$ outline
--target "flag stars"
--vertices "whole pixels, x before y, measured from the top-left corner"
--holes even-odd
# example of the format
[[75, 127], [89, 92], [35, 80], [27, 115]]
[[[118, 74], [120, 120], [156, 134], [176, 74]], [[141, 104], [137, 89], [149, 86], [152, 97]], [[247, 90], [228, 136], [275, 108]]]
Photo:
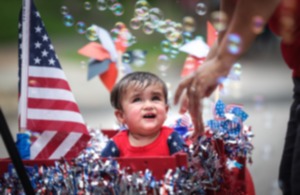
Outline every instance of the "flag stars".
[[18, 23], [18, 27], [20, 30], [21, 26], [22, 26], [20, 22]]
[[36, 17], [40, 17], [40, 15], [38, 11], [35, 12]]
[[48, 41], [48, 39], [49, 39], [47, 35], [45, 35], [47, 34], [43, 35], [42, 39], [44, 40], [42, 41]]
[[42, 56], [45, 57], [49, 56], [48, 55], [48, 51], [44, 50], [42, 52]]
[[34, 59], [34, 63], [36, 64], [40, 64], [41, 59], [37, 57]]
[[55, 65], [55, 60], [52, 58], [48, 60], [50, 66], [51, 65]]
[[36, 34], [37, 33], [41, 33], [42, 28], [39, 26], [35, 27]]
[[20, 34], [18, 35], [19, 39], [22, 39], [22, 33], [18, 33]]
[[52, 44], [50, 44], [49, 47], [50, 50], [54, 50], [54, 48]]
[[35, 48], [38, 49], [40, 49], [42, 44], [41, 43], [37, 41], [35, 44]]

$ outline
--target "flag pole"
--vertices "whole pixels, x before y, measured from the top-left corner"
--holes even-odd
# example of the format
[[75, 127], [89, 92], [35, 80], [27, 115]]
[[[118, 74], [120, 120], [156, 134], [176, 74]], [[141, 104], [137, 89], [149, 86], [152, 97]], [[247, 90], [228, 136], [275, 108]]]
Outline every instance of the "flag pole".
[[30, 36], [29, 38], [30, 32], [30, 18], [31, 4], [31, 0], [23, 0], [22, 3], [22, 47], [21, 45], [22, 50], [21, 59], [22, 59], [21, 68], [21, 93], [19, 103], [20, 123], [19, 131], [22, 131], [22, 129], [26, 129], [27, 125], [27, 106], [28, 86], [28, 79], [29, 59], [29, 42]]

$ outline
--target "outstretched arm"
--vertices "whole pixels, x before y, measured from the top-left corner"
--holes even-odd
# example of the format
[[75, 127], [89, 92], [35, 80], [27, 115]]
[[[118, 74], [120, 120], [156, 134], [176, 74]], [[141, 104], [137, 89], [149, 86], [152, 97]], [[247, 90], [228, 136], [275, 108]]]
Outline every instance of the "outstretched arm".
[[[281, 0], [250, 0], [252, 1], [244, 0], [239, 0], [235, 2], [237, 2], [231, 18], [228, 24], [228, 27], [221, 39], [219, 43], [218, 52], [216, 57], [222, 60], [222, 65], [226, 67], [228, 71], [234, 63], [247, 51], [258, 34], [256, 30], [254, 30], [256, 20], [263, 22], [262, 27], [265, 25], [278, 5]], [[233, 53], [229, 52], [228, 47], [229, 37], [234, 34], [238, 35], [241, 41], [238, 53]], [[221, 8], [228, 9], [227, 6], [228, 0], [221, 0]]]
[[[201, 134], [204, 130], [204, 126], [202, 122], [202, 114], [201, 101], [204, 97], [208, 97], [216, 89], [219, 79], [227, 76], [233, 64], [247, 51], [258, 34], [254, 29], [253, 31], [254, 20], [257, 18], [263, 22], [263, 26], [265, 25], [277, 6], [280, 0], [221, 0], [221, 11], [227, 14], [228, 20], [228, 24], [226, 30], [220, 33], [217, 44], [210, 51], [206, 60], [198, 69], [195, 73], [182, 81], [180, 83], [176, 91], [174, 99], [174, 104], [178, 103], [183, 93], [186, 93], [180, 107], [180, 111], [183, 112], [189, 111], [195, 126], [195, 135]], [[236, 49], [233, 53], [229, 48], [229, 44], [235, 44]], [[234, 43], [230, 43], [230, 41], [234, 41]]]

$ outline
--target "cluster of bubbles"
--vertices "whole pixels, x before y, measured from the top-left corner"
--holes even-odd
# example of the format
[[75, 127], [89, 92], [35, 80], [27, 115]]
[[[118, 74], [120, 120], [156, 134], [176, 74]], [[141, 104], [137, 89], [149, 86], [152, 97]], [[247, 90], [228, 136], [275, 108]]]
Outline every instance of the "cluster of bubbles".
[[[162, 52], [157, 58], [157, 63], [156, 61], [157, 68], [161, 75], [162, 76], [166, 76], [168, 70], [171, 66], [171, 60], [176, 58], [179, 53], [179, 48], [183, 45], [194, 39], [193, 33], [196, 29], [196, 23], [194, 18], [190, 16], [184, 16], [181, 22], [177, 22], [170, 19], [166, 18], [164, 12], [160, 8], [156, 7], [152, 7], [147, 0], [138, 0], [135, 4], [133, 17], [130, 21], [129, 25], [132, 30], [141, 30], [144, 34], [149, 35], [156, 33], [162, 34], [163, 38], [160, 43], [160, 48]], [[195, 11], [198, 15], [202, 16], [207, 13], [207, 7], [205, 3], [198, 3]]]
[[[163, 76], [166, 75], [166, 72], [170, 66], [171, 62], [171, 58], [176, 58], [179, 51], [179, 47], [183, 45], [186, 41], [184, 35], [183, 37], [183, 32], [185, 32], [183, 24], [173, 21], [169, 19], [165, 19], [164, 13], [160, 8], [156, 7], [151, 7], [147, 0], [138, 0], [135, 4], [133, 18], [130, 20], [129, 25], [132, 30], [141, 30], [144, 34], [149, 35], [155, 33], [159, 33], [164, 35], [164, 37], [160, 44], [160, 47], [163, 54], [160, 54], [157, 59], [157, 67], [160, 72]], [[186, 21], [187, 29], [191, 32], [195, 30], [195, 23], [192, 17], [189, 25]], [[192, 37], [187, 35], [186, 37]]]
[[[139, 30], [148, 35], [155, 33], [163, 34], [163, 38], [160, 42], [160, 48], [162, 53], [158, 55], [156, 62], [157, 69], [162, 76], [166, 76], [169, 68], [171, 67], [171, 60], [176, 58], [179, 53], [179, 47], [196, 38], [193, 34], [196, 29], [196, 22], [193, 16], [184, 16], [181, 22], [179, 22], [166, 18], [164, 12], [158, 7], [154, 7], [150, 5], [149, 1], [145, 0], [137, 0], [134, 6], [133, 15], [128, 24], [131, 30]], [[97, 41], [98, 38], [96, 30], [93, 26], [87, 26], [85, 22], [81, 21], [76, 22], [70, 13], [67, 6], [61, 6], [61, 12], [63, 16], [65, 26], [70, 27], [75, 26], [77, 32], [86, 36], [89, 41]], [[125, 24], [121, 22], [117, 22], [114, 27], [109, 31], [114, 41], [121, 37], [127, 40], [125, 46], [128, 47], [136, 43], [136, 37], [131, 34], [127, 28], [124, 28]], [[125, 52], [122, 57], [122, 61], [126, 66], [125, 71], [130, 72], [129, 65], [133, 65], [137, 67], [142, 67], [145, 63], [145, 51], [139, 50], [132, 53]], [[124, 6], [117, 0], [97, 0], [95, 7], [100, 11], [110, 10], [116, 16], [122, 16], [124, 12]], [[211, 23], [214, 27], [217, 33], [224, 31], [228, 25], [228, 17], [226, 13], [222, 11], [214, 11], [209, 14]], [[230, 34], [227, 39], [227, 48], [229, 53], [236, 55], [241, 52], [242, 40], [239, 34]], [[252, 31], [257, 34], [261, 33], [263, 31], [265, 22], [263, 18], [259, 16], [254, 16], [252, 22]], [[199, 1], [195, 7], [195, 13], [200, 16], [205, 16], [208, 12], [207, 4], [203, 1]], [[86, 0], [83, 3], [84, 9], [87, 11], [91, 10], [93, 6], [90, 1]], [[233, 69], [237, 69], [237, 73], [240, 65], [238, 64], [233, 66]], [[239, 73], [234, 76], [239, 77]]]
[[[147, 0], [138, 0], [134, 6], [134, 13], [132, 18], [129, 23], [130, 28], [133, 30], [141, 30], [145, 35], [150, 35], [156, 32], [164, 35], [164, 39], [160, 42], [160, 47], [163, 54], [159, 55], [157, 59], [157, 66], [159, 71], [164, 75], [170, 66], [170, 60], [176, 58], [179, 53], [179, 48], [184, 44], [190, 41], [194, 38], [192, 33], [196, 30], [196, 23], [194, 18], [190, 16], [185, 16], [182, 20], [182, 22], [177, 22], [170, 19], [165, 19], [163, 11], [158, 7], [152, 7]], [[85, 35], [89, 41], [96, 41], [98, 38], [96, 30], [93, 26], [88, 26], [85, 22], [81, 21], [75, 22], [75, 19], [69, 11], [67, 6], [63, 5], [61, 8], [61, 12], [63, 16], [65, 26], [70, 27], [75, 26], [76, 30], [79, 34]], [[97, 0], [96, 6], [99, 11], [103, 11], [110, 10], [116, 16], [121, 16], [124, 12], [124, 6], [117, 0]], [[198, 15], [202, 16], [206, 14], [208, 9], [206, 3], [200, 2], [196, 5], [195, 11]], [[114, 40], [119, 36], [120, 28], [117, 28], [119, 21], [114, 28], [110, 32]], [[84, 9], [87, 11], [92, 10], [93, 4], [87, 0], [83, 2]], [[135, 36], [128, 37], [129, 39], [127, 47], [136, 42]], [[145, 62], [142, 63], [143, 60], [139, 60], [136, 66], [142, 66]], [[124, 53], [123, 59], [125, 59], [125, 63], [129, 55]], [[126, 36], [131, 36], [128, 32]]]
[[[69, 11], [68, 7], [66, 5], [62, 5], [61, 8], [61, 13], [63, 16], [63, 20], [64, 24], [66, 27], [70, 27], [75, 26], [76, 30], [79, 34], [86, 34], [89, 30], [92, 31], [88, 25], [83, 21], [78, 21], [76, 22], [73, 16]], [[96, 4], [96, 8], [100, 11], [110, 10], [115, 16], [122, 16], [124, 12], [124, 8], [122, 4], [116, 0], [97, 0]], [[92, 10], [93, 6], [91, 2], [87, 0], [83, 2], [83, 6], [86, 11], [88, 11]], [[87, 38], [91, 41], [94, 41], [94, 36], [89, 36], [88, 34]]]
[[111, 30], [110, 33], [113, 40], [114, 41], [116, 42], [119, 41], [123, 44], [122, 47], [129, 47], [136, 43], [136, 38], [129, 30], [123, 22], [117, 22]]

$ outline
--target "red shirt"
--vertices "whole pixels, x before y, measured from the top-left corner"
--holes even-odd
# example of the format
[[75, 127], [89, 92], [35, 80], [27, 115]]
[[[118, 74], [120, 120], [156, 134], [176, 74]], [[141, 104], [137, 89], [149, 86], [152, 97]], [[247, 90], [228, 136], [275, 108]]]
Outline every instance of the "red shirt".
[[136, 147], [132, 146], [131, 145], [128, 138], [128, 131], [126, 130], [120, 132], [116, 135], [113, 138], [113, 140], [117, 146], [120, 152], [120, 156], [123, 157], [130, 157], [151, 156], [168, 156], [170, 155], [170, 151], [168, 145], [168, 141], [167, 143], [168, 138], [174, 131], [173, 129], [166, 127], [162, 127], [160, 134], [156, 139], [155, 141], [145, 146], [140, 147]]
[[[300, 53], [299, 55], [300, 47], [300, 4], [299, 0], [282, 0], [272, 16], [269, 21], [269, 27], [274, 33], [282, 38], [281, 45], [282, 56], [289, 67], [293, 72], [293, 77], [300, 77]], [[292, 22], [291, 29], [291, 33], [288, 35], [285, 33], [288, 32], [287, 27], [288, 22], [287, 21]]]

